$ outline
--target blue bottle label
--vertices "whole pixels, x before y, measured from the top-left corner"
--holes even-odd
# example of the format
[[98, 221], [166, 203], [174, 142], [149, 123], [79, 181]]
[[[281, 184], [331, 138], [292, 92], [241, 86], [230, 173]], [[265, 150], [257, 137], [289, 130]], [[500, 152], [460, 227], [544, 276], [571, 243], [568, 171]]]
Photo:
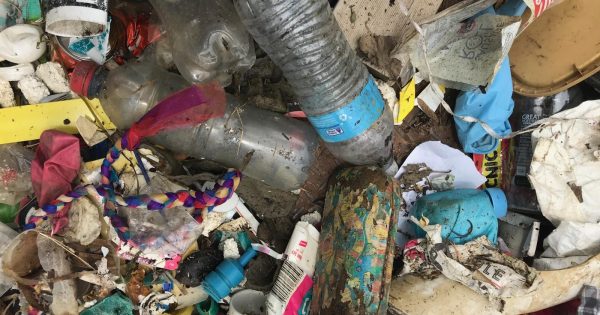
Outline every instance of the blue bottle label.
[[372, 77], [370, 77], [367, 83], [359, 95], [348, 104], [340, 108], [333, 112], [317, 116], [307, 117], [317, 131], [321, 138], [326, 142], [340, 142], [349, 140], [361, 134], [371, 127], [371, 126], [383, 113], [385, 104], [383, 98], [376, 85]]

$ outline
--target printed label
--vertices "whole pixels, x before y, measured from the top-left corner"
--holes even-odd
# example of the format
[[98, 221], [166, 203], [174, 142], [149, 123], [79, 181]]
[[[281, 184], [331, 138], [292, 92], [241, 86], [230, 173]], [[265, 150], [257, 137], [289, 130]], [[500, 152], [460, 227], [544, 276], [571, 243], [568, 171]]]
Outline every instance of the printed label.
[[531, 9], [535, 18], [539, 17], [548, 7], [552, 4], [553, 0], [525, 0], [526, 3]]
[[105, 11], [107, 8], [107, 0], [48, 0], [47, 3], [48, 8], [51, 9], [61, 7], [81, 6], [93, 8]]
[[347, 105], [333, 112], [318, 116], [308, 117], [308, 118], [322, 139], [327, 142], [340, 142], [349, 140], [361, 134], [369, 128], [383, 113], [385, 104], [383, 98], [376, 85], [373, 78], [369, 78], [367, 83], [359, 95]]
[[267, 298], [266, 305], [268, 314], [279, 314], [288, 315], [297, 314], [299, 315], [308, 314], [308, 308], [312, 294], [312, 290], [313, 281], [300, 267], [286, 260], [283, 265], [273, 288]]
[[473, 154], [473, 159], [477, 169], [482, 175], [486, 177], [486, 182], [483, 186], [487, 188], [500, 188], [502, 184], [502, 178], [503, 164], [502, 166], [503, 155], [507, 153], [503, 151], [508, 150], [507, 144], [508, 142], [504, 141], [500, 141], [496, 149], [491, 152], [487, 154]]
[[517, 288], [522, 286], [525, 282], [525, 278], [516, 272], [512, 269], [510, 267], [495, 263], [484, 263], [478, 270], [487, 280], [492, 285], [497, 288]]

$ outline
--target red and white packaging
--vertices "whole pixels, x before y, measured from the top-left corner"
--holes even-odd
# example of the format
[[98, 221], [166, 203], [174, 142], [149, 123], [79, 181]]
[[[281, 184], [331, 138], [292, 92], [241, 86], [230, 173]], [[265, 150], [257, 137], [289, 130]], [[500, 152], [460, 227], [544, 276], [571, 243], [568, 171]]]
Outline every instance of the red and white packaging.
[[286, 258], [281, 269], [272, 291], [268, 294], [266, 304], [267, 310], [267, 314], [274, 315], [308, 314], [310, 302], [312, 295], [313, 275], [317, 258], [318, 242], [320, 233], [315, 227], [306, 222], [298, 222], [295, 227], [294, 231], [285, 251]]

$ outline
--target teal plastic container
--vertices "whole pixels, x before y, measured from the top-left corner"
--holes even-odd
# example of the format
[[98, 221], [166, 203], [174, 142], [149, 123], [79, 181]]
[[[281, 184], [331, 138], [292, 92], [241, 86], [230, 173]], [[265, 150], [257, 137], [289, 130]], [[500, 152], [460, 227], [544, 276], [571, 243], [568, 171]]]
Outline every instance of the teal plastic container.
[[257, 252], [251, 247], [237, 260], [231, 259], [225, 259], [222, 263], [217, 266], [217, 268], [206, 276], [202, 285], [209, 296], [216, 301], [219, 301], [230, 294], [232, 288], [236, 287], [244, 278], [244, 268], [253, 258], [257, 256]]
[[[506, 216], [507, 210], [507, 200], [503, 190], [496, 188], [490, 188], [485, 190], [469, 189], [458, 189], [435, 193], [424, 196], [416, 202], [411, 212], [418, 219], [426, 217], [431, 225], [436, 224], [442, 225], [442, 238], [457, 244], [463, 244], [485, 235], [492, 243], [496, 244], [498, 231], [498, 218]], [[425, 237], [425, 232], [417, 226], [416, 233], [419, 238]]]

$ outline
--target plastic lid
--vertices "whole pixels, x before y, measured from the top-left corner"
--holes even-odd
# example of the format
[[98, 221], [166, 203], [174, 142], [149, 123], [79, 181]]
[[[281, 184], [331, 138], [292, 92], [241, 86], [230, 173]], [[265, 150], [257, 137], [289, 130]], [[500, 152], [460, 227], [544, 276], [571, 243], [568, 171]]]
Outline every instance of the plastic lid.
[[72, 91], [79, 95], [87, 97], [89, 96], [89, 88], [92, 81], [95, 73], [99, 66], [99, 65], [92, 61], [81, 61], [76, 64], [72, 73], [70, 80], [70, 87]]
[[496, 188], [487, 188], [485, 191], [487, 192], [491, 199], [495, 214], [498, 218], [505, 217], [507, 214], [508, 202], [505, 194], [502, 189]]
[[533, 21], [515, 40], [509, 52], [514, 88], [514, 92], [527, 96], [534, 97], [552, 95], [571, 87], [589, 77], [600, 70], [600, 54], [598, 54], [598, 44], [600, 40], [600, 34], [597, 30], [600, 1], [586, 0], [571, 0], [560, 3], [543, 12], [541, 16]]

